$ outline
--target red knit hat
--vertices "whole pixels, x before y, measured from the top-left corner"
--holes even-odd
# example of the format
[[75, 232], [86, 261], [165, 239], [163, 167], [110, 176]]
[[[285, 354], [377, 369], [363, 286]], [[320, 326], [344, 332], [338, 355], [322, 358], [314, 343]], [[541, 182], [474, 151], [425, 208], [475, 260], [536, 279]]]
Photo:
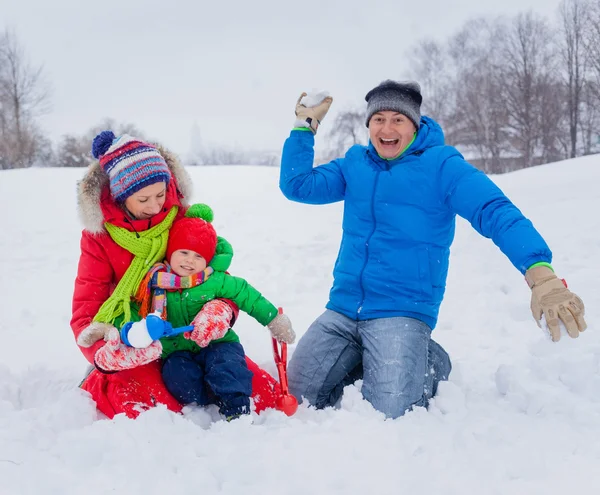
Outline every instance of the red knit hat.
[[166, 259], [170, 260], [174, 251], [183, 249], [193, 251], [199, 254], [206, 260], [207, 264], [211, 261], [215, 254], [217, 242], [217, 235], [211, 223], [213, 219], [213, 214], [212, 210], [208, 205], [202, 204], [194, 204], [186, 212], [185, 217], [175, 222], [169, 232], [169, 236], [166, 254]]

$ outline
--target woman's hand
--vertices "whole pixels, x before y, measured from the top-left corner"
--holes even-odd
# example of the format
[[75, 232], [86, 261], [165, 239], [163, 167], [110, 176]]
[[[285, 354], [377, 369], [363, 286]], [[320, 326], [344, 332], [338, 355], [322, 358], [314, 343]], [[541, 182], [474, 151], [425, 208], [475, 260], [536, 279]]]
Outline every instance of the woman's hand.
[[113, 327], [108, 334], [106, 344], [99, 349], [95, 355], [95, 362], [96, 366], [100, 371], [113, 372], [121, 371], [138, 367], [149, 363], [159, 359], [162, 353], [162, 345], [159, 340], [155, 341], [147, 347], [142, 349], [138, 349], [127, 346], [121, 342], [119, 331]]

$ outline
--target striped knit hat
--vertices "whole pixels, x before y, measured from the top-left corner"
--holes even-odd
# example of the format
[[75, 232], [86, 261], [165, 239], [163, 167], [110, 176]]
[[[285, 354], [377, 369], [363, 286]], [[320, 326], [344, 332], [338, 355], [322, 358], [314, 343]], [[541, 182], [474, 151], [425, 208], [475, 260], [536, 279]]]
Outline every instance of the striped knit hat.
[[126, 134], [116, 138], [112, 131], [103, 131], [94, 138], [92, 146], [92, 153], [109, 177], [111, 194], [116, 202], [122, 203], [131, 195], [149, 185], [160, 182], [168, 183], [171, 177], [170, 171], [166, 162], [159, 152], [156, 147]]

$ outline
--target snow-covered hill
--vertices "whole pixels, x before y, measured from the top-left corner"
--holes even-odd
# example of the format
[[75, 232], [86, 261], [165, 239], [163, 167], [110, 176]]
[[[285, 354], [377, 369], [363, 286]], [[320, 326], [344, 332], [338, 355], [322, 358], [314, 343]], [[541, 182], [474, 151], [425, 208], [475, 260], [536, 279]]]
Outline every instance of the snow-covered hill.
[[[539, 229], [553, 249], [555, 269], [586, 302], [589, 330], [578, 339], [552, 344], [535, 325], [529, 312], [529, 291], [522, 278], [497, 248], [460, 219], [452, 252], [447, 294], [434, 337], [450, 352], [455, 370], [428, 410], [418, 409], [395, 421], [386, 421], [363, 400], [357, 387], [348, 387], [340, 410], [314, 411], [303, 406], [292, 419], [274, 411], [230, 423], [214, 421], [210, 411], [188, 409], [183, 417], [159, 408], [143, 414], [136, 422], [120, 417], [112, 421], [98, 420], [93, 403], [77, 386], [87, 364], [75, 345], [69, 326], [71, 295], [78, 257], [80, 226], [75, 208], [75, 184], [83, 170], [45, 169], [0, 172], [0, 308], [0, 494], [245, 494], [393, 494], [404, 493], [560, 495], [600, 490], [600, 314], [600, 157], [584, 157], [493, 178]], [[216, 231], [230, 240], [236, 252], [230, 272], [244, 277], [289, 314], [301, 335], [326, 303], [340, 235], [341, 205], [314, 207], [290, 203], [278, 192], [278, 169], [251, 167], [204, 167], [191, 170], [196, 188], [195, 199], [214, 206]], [[245, 315], [235, 326], [249, 355], [275, 374], [268, 332]]]

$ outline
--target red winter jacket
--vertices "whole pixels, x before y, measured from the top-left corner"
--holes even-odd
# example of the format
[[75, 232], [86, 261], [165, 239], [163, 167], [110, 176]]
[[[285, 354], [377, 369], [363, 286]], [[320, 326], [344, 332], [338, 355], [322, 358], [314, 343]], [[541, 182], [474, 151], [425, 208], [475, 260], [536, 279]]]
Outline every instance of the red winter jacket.
[[[84, 225], [81, 241], [81, 252], [73, 297], [71, 326], [76, 339], [83, 330], [89, 326], [103, 303], [107, 300], [133, 260], [133, 255], [113, 241], [104, 228], [104, 223], [108, 222], [131, 231], [144, 231], [160, 223], [174, 205], [181, 207], [177, 219], [184, 214], [186, 205], [182, 200], [191, 193], [191, 182], [187, 173], [176, 157], [164, 149], [160, 150], [171, 170], [172, 178], [167, 189], [165, 203], [162, 212], [149, 219], [143, 220], [131, 220], [115, 202], [110, 195], [107, 176], [97, 163], [92, 165], [78, 186], [78, 201], [79, 213]], [[104, 344], [104, 340], [100, 340], [89, 348], [79, 347], [89, 362], [93, 364], [96, 351]], [[234, 319], [237, 315], [238, 308], [231, 302], [234, 312]]]

